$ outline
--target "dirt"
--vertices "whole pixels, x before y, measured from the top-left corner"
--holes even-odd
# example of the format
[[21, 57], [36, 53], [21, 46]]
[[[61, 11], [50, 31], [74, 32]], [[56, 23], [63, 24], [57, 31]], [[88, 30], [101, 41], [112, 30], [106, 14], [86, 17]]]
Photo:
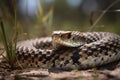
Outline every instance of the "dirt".
[[72, 70], [66, 71], [58, 69], [48, 69], [32, 68], [16, 69], [12, 70], [8, 68], [2, 68], [1, 66], [0, 71], [0, 80], [120, 80], [120, 61], [119, 61], [112, 63], [99, 67], [91, 69], [85, 70]]

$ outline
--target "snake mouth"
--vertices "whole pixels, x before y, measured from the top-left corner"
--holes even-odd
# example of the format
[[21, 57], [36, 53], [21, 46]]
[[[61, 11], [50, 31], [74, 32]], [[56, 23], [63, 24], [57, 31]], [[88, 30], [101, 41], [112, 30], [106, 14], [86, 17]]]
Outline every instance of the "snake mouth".
[[78, 42], [66, 41], [68, 40], [64, 41], [61, 41], [61, 45], [69, 47], [78, 47], [83, 45], [85, 43], [79, 42]]
[[[61, 39], [57, 39], [53, 41], [53, 46], [56, 47], [62, 46], [71, 47], [79, 47], [83, 45], [85, 43], [81, 42], [73, 42], [69, 40], [64, 40], [63, 42]], [[58, 43], [58, 41], [59, 41], [59, 42]]]

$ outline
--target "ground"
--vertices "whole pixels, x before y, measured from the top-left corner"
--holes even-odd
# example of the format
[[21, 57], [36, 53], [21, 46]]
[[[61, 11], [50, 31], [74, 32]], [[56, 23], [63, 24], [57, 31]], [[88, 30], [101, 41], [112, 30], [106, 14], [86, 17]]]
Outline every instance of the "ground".
[[73, 70], [67, 71], [56, 69], [51, 69], [47, 70], [49, 69], [32, 68], [16, 69], [12, 70], [8, 68], [2, 68], [1, 66], [0, 71], [0, 80], [120, 80], [120, 75], [119, 77], [120, 71], [120, 61], [116, 61], [118, 62], [110, 63], [110, 64], [95, 68], [86, 70]]

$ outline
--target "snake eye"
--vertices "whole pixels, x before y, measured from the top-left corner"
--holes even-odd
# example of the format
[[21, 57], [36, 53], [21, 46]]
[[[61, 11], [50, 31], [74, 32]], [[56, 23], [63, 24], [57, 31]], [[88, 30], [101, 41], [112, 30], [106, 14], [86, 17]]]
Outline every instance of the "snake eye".
[[71, 33], [66, 33], [58, 35], [62, 38], [66, 39], [70, 39], [71, 37]]
[[68, 39], [71, 38], [71, 33], [68, 33], [67, 36]]

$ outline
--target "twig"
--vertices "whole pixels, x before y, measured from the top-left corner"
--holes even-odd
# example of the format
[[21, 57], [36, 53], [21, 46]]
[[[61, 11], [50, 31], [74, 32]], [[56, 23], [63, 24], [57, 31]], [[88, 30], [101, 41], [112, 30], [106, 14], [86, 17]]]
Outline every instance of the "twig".
[[96, 25], [104, 15], [111, 7], [120, 1], [120, 0], [117, 0], [115, 1], [111, 4], [104, 10], [103, 11], [102, 13], [97, 19], [94, 23], [90, 28], [88, 31], [92, 31], [95, 27]]

